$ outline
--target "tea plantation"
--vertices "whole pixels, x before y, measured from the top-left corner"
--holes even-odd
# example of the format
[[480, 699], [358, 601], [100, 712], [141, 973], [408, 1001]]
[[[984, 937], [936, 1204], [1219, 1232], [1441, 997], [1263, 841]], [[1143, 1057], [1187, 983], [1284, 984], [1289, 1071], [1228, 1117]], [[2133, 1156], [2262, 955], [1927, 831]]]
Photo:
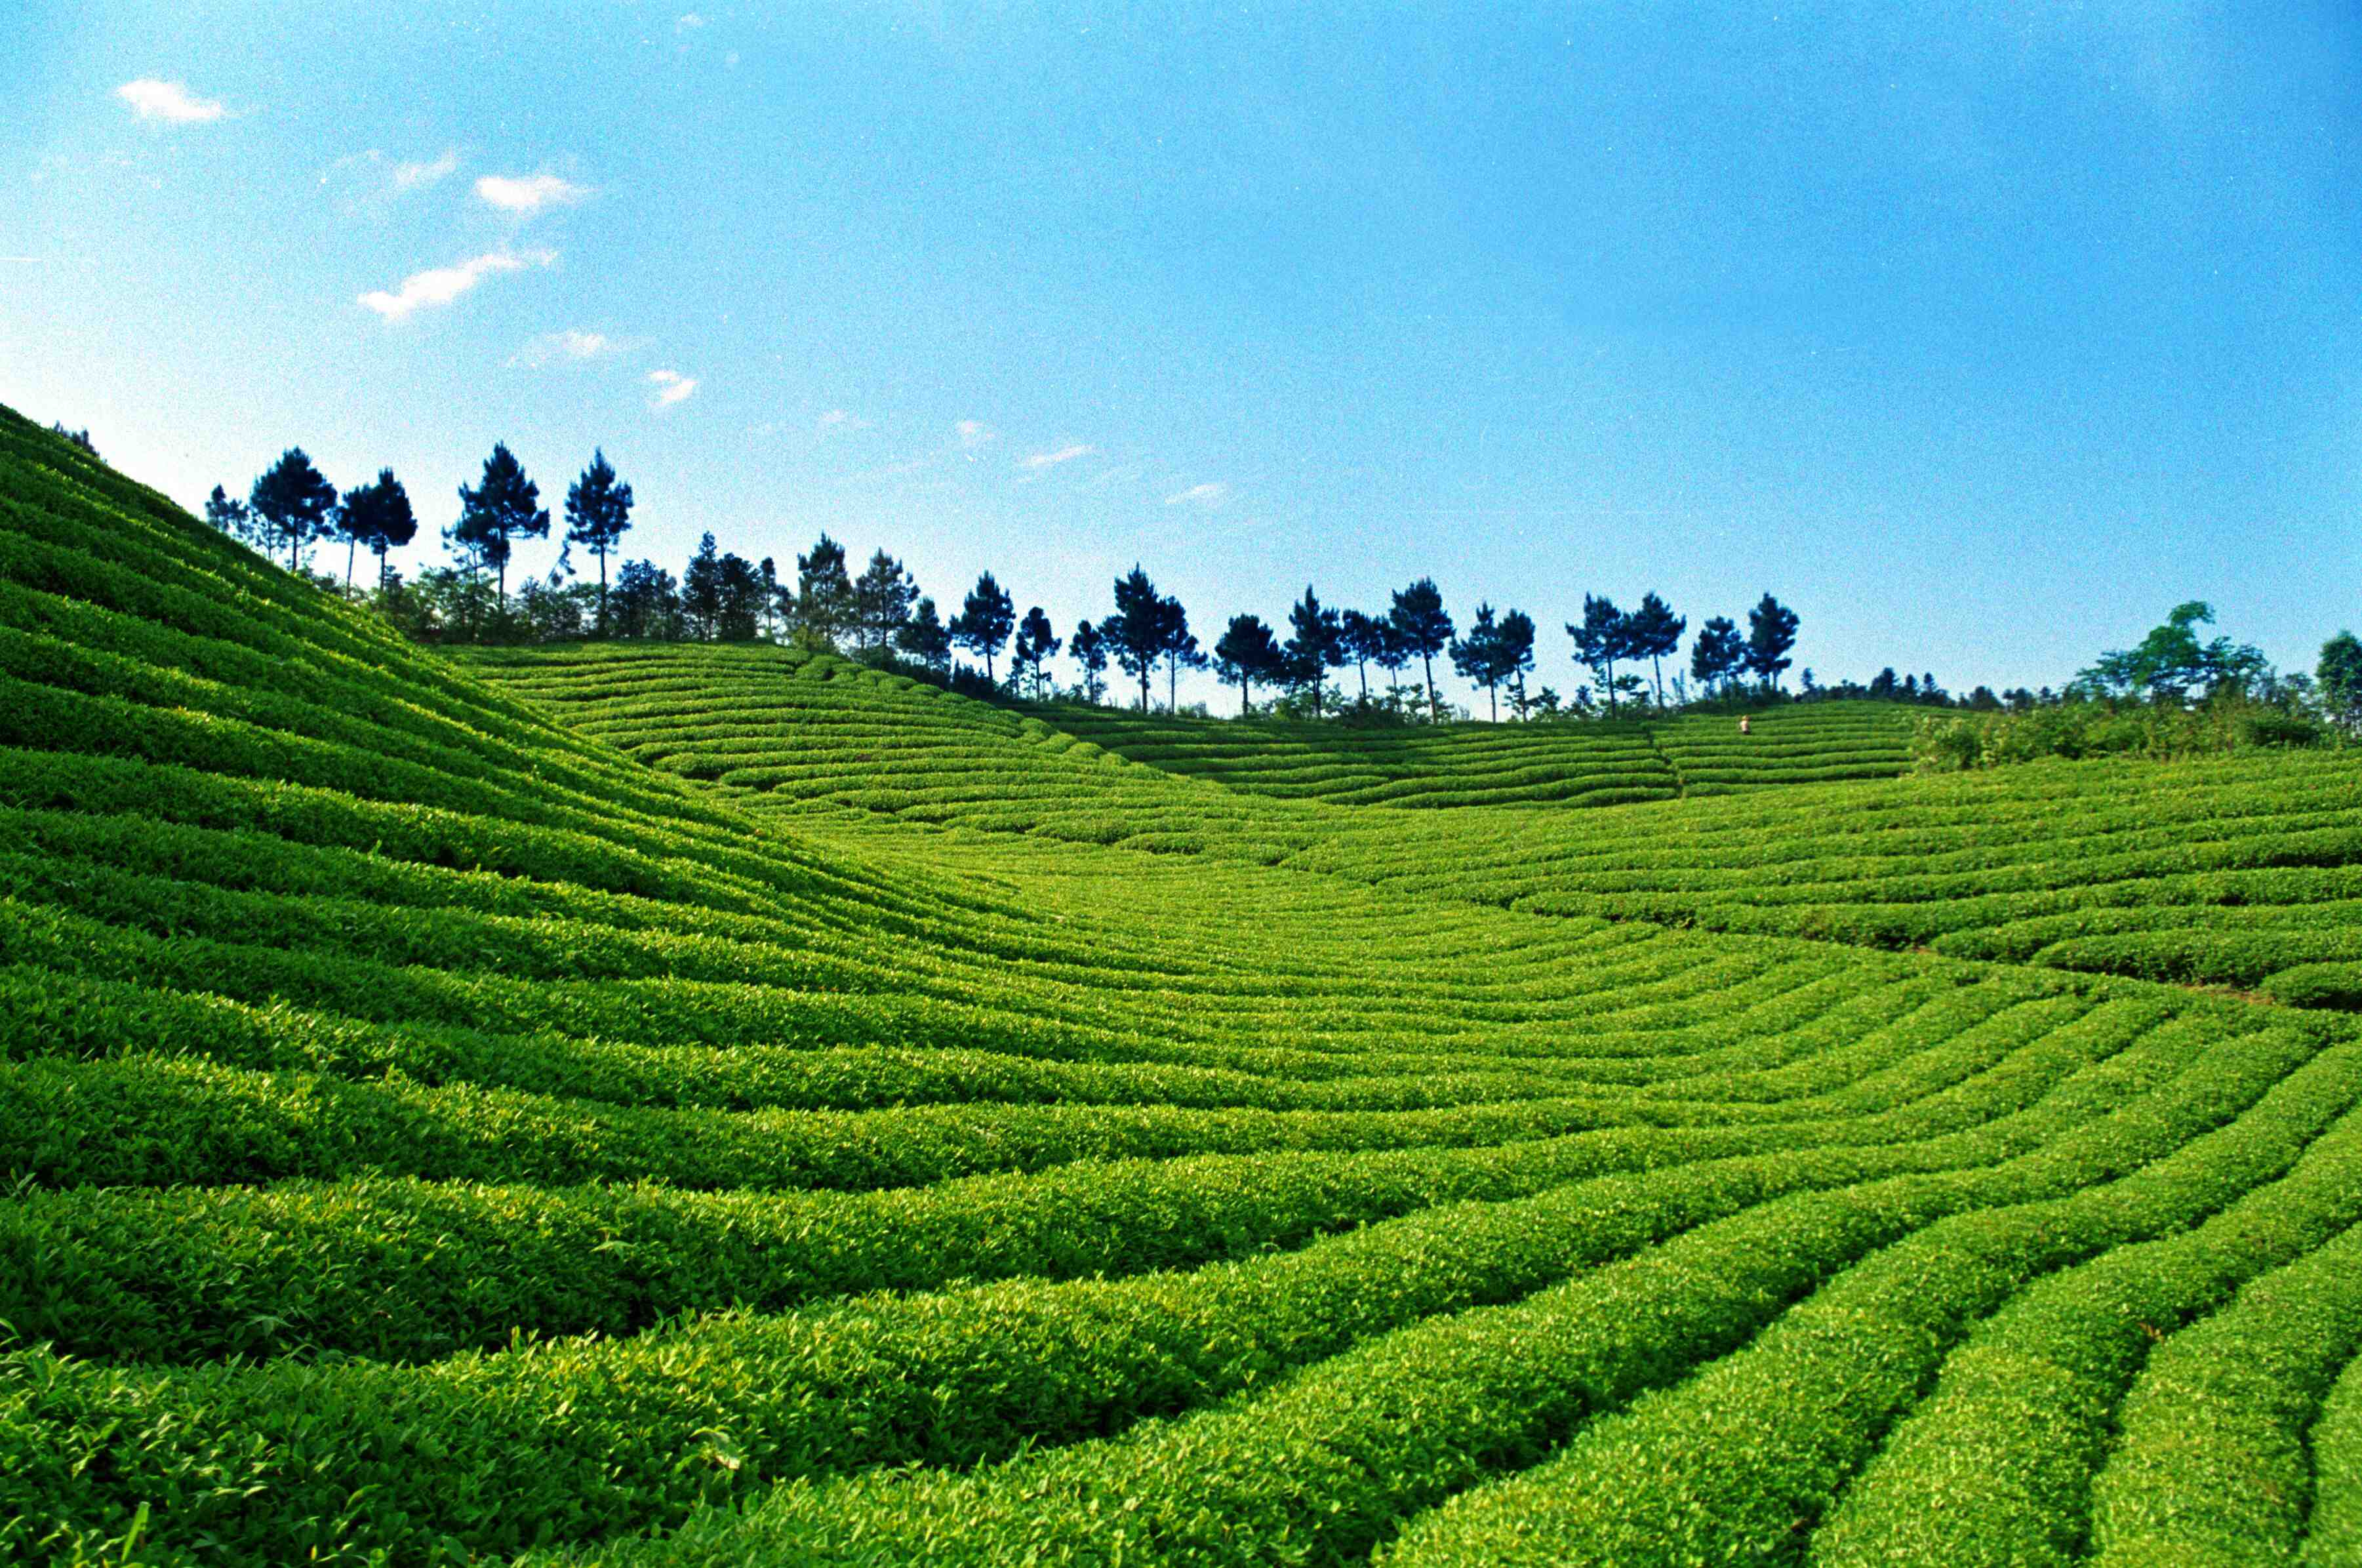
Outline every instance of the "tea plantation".
[[1946, 1563], [2362, 1562], [2362, 785], [2339, 756], [2058, 765], [1902, 778], [1898, 722], [1871, 707], [1775, 714], [1741, 746], [1729, 722], [1356, 735], [991, 706], [819, 657], [699, 646], [437, 657], [252, 556], [67, 444], [0, 413], [0, 1560], [148, 1562]]

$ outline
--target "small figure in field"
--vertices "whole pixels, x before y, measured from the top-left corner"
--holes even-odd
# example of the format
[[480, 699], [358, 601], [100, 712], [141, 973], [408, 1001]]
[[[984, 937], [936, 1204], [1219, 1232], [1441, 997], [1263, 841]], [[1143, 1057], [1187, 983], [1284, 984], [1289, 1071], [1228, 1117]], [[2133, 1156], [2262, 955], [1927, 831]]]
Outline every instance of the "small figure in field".
[[1747, 715], [1741, 715], [1738, 721], [1738, 733], [1744, 735], [1751, 734], [1750, 718]]

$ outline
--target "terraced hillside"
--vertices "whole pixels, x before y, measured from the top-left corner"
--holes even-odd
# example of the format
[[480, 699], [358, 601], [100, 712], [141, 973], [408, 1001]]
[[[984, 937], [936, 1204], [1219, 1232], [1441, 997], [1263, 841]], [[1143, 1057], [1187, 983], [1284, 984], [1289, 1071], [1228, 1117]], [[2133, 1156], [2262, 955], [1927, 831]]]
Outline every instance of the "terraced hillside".
[[1400, 728], [1269, 721], [1238, 722], [1058, 704], [1032, 710], [1045, 723], [1131, 760], [1261, 795], [1337, 804], [1428, 807], [1554, 803], [1606, 805], [1804, 782], [1893, 777], [1907, 769], [1914, 711], [1887, 703], [1813, 704], [1756, 716], [1751, 735], [1739, 734], [1734, 718], [1700, 715], [1623, 723], [1507, 724], [1462, 723]]
[[[589, 735], [608, 696], [533, 706], [515, 658], [500, 684], [403, 645], [10, 414], [0, 420], [0, 1559], [147, 1562], [2161, 1562], [2362, 1556], [2362, 1039], [2345, 1018], [2041, 967], [1506, 907], [1383, 857], [1424, 834], [1509, 877], [1548, 832], [1921, 781], [1585, 810], [1390, 812], [1275, 801], [1089, 756], [1016, 721], [846, 767], [900, 791], [949, 748], [994, 757], [938, 800], [889, 805], [723, 779], [795, 740], [678, 736], [664, 756], [746, 758], [666, 772], [616, 748], [661, 708]], [[1054, 836], [1024, 809], [1021, 756], [1053, 797], [1090, 768], [1118, 779], [1081, 814], [1184, 824], [1098, 843]], [[844, 708], [914, 698], [812, 670]]]
[[[1065, 708], [1027, 716], [845, 664], [774, 650], [691, 647], [479, 653], [473, 664], [507, 690], [659, 767], [720, 783], [753, 811], [850, 808], [919, 823], [1268, 864], [1374, 883], [1400, 895], [1499, 905], [1525, 911], [1823, 940], [2267, 992], [2294, 1005], [2362, 1010], [2362, 768], [2350, 753], [2306, 753], [2167, 764], [2136, 759], [2033, 765], [1982, 774], [1817, 784], [1798, 758], [1814, 746], [1843, 757], [1849, 726], [1866, 718], [1874, 744], [1896, 709], [1833, 703], [1771, 714], [1747, 737], [1720, 717], [1664, 724], [1656, 744], [1683, 761], [1688, 796], [1569, 818], [1554, 806], [1438, 811], [1408, 829], [1394, 812], [1268, 798], [1146, 761], [1132, 766], [1051, 723], [1077, 716]], [[1752, 787], [1721, 799], [1704, 757], [1761, 743], [1772, 749]], [[1153, 734], [1162, 718], [1103, 719], [1089, 733]], [[1414, 733], [1448, 751], [1459, 731]]]

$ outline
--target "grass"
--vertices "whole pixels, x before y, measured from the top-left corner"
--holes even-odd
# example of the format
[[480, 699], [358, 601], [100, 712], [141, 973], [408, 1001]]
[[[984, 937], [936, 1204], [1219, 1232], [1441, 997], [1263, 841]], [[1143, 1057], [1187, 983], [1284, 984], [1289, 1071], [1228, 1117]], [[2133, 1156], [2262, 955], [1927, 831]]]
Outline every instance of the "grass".
[[[1658, 724], [1366, 732], [1002, 708], [773, 647], [590, 647], [436, 657], [216, 536], [71, 445], [0, 414], [0, 1558], [160, 1563], [327, 1561], [1493, 1562], [2339, 1560], [2362, 1512], [2352, 1291], [2362, 1037], [2349, 1017], [2356, 784], [2322, 757], [2034, 765], [1948, 778], [1892, 778], [1907, 721], [1866, 704]], [[2262, 1007], [2156, 980], [2257, 987]]]

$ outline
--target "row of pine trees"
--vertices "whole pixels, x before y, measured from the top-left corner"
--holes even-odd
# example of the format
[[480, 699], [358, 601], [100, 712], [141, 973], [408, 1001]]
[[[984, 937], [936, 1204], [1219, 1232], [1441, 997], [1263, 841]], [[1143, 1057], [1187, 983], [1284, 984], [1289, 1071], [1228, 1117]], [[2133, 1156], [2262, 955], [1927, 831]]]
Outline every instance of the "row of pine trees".
[[[620, 559], [635, 499], [601, 451], [567, 490], [559, 562], [546, 578], [525, 578], [513, 602], [507, 574], [516, 541], [548, 537], [553, 525], [537, 486], [505, 444], [496, 444], [442, 537], [453, 563], [403, 581], [388, 565], [389, 553], [414, 541], [419, 524], [404, 487], [389, 469], [340, 494], [300, 447], [290, 448], [237, 499], [215, 486], [204, 513], [214, 526], [301, 571], [318, 545], [345, 545], [343, 588], [351, 592], [359, 556], [374, 556], [376, 586], [359, 593], [420, 640], [557, 640], [579, 636], [734, 641], [784, 639], [954, 678], [961, 651], [980, 664], [985, 685], [1041, 698], [1060, 694], [1048, 666], [1064, 649], [1081, 675], [1069, 693], [1091, 703], [1107, 698], [1111, 666], [1148, 709], [1160, 673], [1168, 707], [1176, 705], [1181, 673], [1209, 668], [1239, 690], [1242, 712], [1252, 712], [1259, 686], [1319, 718], [1345, 701], [1331, 676], [1352, 668], [1359, 691], [1350, 707], [1445, 713], [1435, 675], [1439, 658], [1484, 692], [1496, 720], [1505, 696], [1517, 717], [1669, 701], [1663, 661], [1676, 656], [1689, 623], [1654, 591], [1628, 612], [1603, 596], [1585, 595], [1581, 621], [1566, 623], [1577, 666], [1590, 676], [1568, 702], [1547, 686], [1531, 689], [1537, 626], [1526, 611], [1479, 604], [1463, 630], [1429, 577], [1407, 585], [1379, 612], [1327, 606], [1309, 585], [1279, 630], [1252, 613], [1231, 616], [1209, 651], [1201, 647], [1186, 609], [1137, 566], [1113, 584], [1113, 612], [1059, 635], [1039, 604], [1018, 615], [1013, 596], [986, 571], [949, 618], [895, 558], [879, 548], [856, 575], [843, 547], [824, 533], [785, 578], [767, 557], [756, 563], [718, 549], [711, 533], [678, 577], [650, 561]], [[1799, 630], [1799, 617], [1768, 593], [1748, 613], [1745, 632], [1729, 616], [1706, 619], [1692, 640], [1687, 684], [1676, 671], [1669, 701], [1778, 689]], [[596, 561], [596, 581], [575, 581], [574, 551]]]

